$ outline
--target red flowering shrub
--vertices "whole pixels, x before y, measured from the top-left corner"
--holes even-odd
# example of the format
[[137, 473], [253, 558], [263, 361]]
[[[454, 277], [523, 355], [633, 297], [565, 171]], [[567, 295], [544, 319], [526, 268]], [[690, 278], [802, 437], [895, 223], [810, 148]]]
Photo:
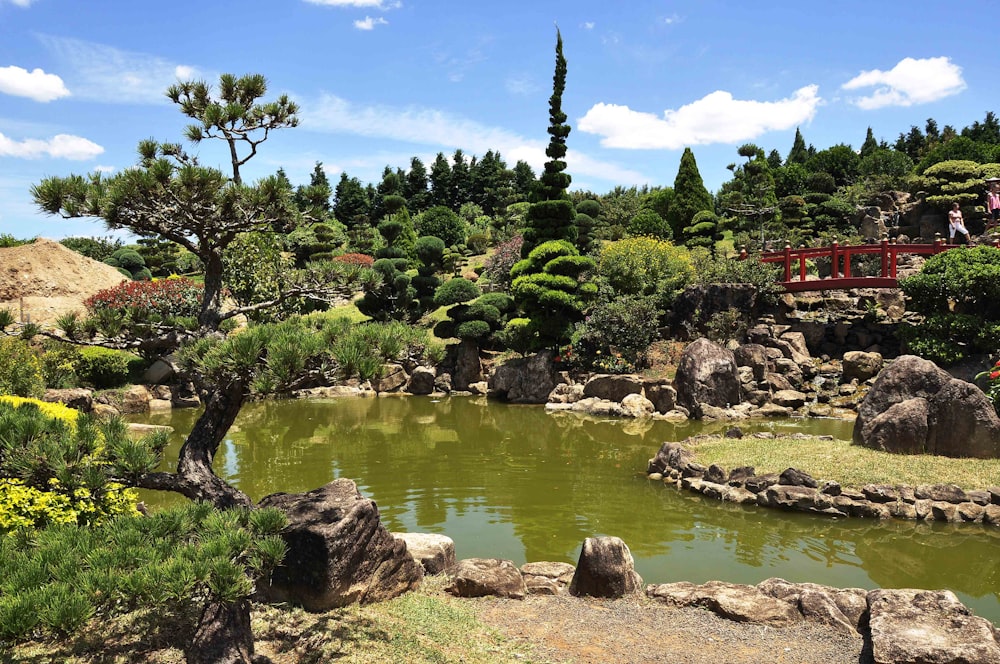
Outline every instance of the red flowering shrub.
[[165, 318], [172, 317], [196, 317], [200, 312], [204, 289], [203, 285], [184, 277], [150, 281], [126, 281], [114, 287], [102, 290], [85, 300], [84, 304], [90, 314], [95, 315], [99, 310], [110, 309], [124, 313], [133, 309], [141, 309]]
[[510, 271], [514, 264], [521, 259], [520, 252], [524, 237], [517, 235], [509, 240], [501, 243], [496, 246], [494, 254], [487, 259], [484, 266], [483, 276], [504, 290], [509, 290], [511, 285]]
[[352, 265], [356, 265], [362, 267], [371, 267], [374, 261], [373, 257], [365, 254], [357, 253], [347, 253], [333, 258], [334, 261]]

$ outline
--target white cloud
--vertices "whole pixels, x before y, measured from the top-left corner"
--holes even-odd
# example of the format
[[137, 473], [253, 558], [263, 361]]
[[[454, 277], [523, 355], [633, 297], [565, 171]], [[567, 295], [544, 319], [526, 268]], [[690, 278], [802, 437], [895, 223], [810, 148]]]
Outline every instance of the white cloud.
[[791, 97], [773, 102], [734, 99], [728, 91], [717, 91], [678, 109], [664, 111], [662, 118], [650, 113], [635, 111], [624, 105], [597, 103], [577, 123], [581, 131], [602, 136], [601, 144], [606, 147], [633, 149], [679, 149], [687, 146], [717, 143], [734, 143], [754, 138], [768, 131], [788, 129], [811, 120], [822, 101], [817, 94], [818, 86], [810, 85], [797, 90]]
[[382, 10], [396, 9], [402, 6], [402, 2], [387, 2], [384, 0], [304, 0], [308, 3], [326, 6], [360, 8], [372, 8]]
[[31, 71], [15, 66], [0, 67], [0, 92], [11, 95], [25, 97], [41, 102], [48, 102], [71, 94], [58, 75], [45, 73], [42, 69], [38, 68]]
[[387, 25], [388, 21], [381, 17], [375, 18], [366, 16], [364, 20], [356, 20], [352, 23], [356, 29], [367, 31], [373, 30], [376, 25]]
[[97, 172], [104, 173], [112, 173], [117, 169], [113, 166], [105, 165], [96, 165], [93, 170]]
[[75, 95], [81, 98], [109, 103], [166, 103], [165, 90], [180, 78], [194, 78], [205, 75], [192, 66], [179, 64], [154, 55], [125, 51], [105, 45], [74, 39], [40, 35], [40, 39], [45, 47], [59, 59]]
[[862, 109], [869, 110], [889, 106], [909, 106], [931, 102], [959, 93], [967, 87], [962, 75], [962, 69], [950, 61], [948, 57], [917, 59], [906, 57], [889, 71], [876, 70], [864, 71], [843, 85], [841, 89], [852, 90], [867, 88], [875, 88], [872, 94], [857, 99], [852, 102]]
[[532, 77], [526, 75], [522, 76], [514, 76], [510, 77], [505, 80], [505, 88], [508, 93], [515, 95], [527, 95], [536, 91], [540, 88], [535, 82]]
[[[348, 134], [434, 146], [442, 152], [459, 148], [469, 153], [482, 155], [489, 150], [499, 151], [510, 167], [519, 160], [525, 160], [539, 173], [547, 159], [545, 152], [547, 141], [528, 139], [506, 129], [491, 127], [467, 118], [433, 109], [411, 107], [397, 108], [382, 106], [360, 106], [333, 95], [325, 95], [313, 102], [303, 101], [300, 115], [302, 128], [313, 131]], [[570, 172], [614, 182], [640, 183], [649, 182], [649, 178], [634, 170], [609, 162], [598, 160], [580, 152], [570, 151], [566, 159]]]
[[0, 156], [34, 159], [44, 157], [75, 160], [84, 160], [91, 159], [104, 152], [104, 148], [84, 138], [72, 135], [59, 134], [47, 140], [33, 139], [26, 139], [22, 141], [13, 140], [0, 133]]
[[582, 23], [582, 27], [586, 30], [593, 30], [595, 26], [595, 22], [590, 21]]
[[678, 23], [682, 20], [680, 16], [676, 14], [672, 14], [672, 15], [664, 18], [663, 20], [664, 24], [668, 25], [672, 25]]
[[[25, 8], [29, 7], [35, 0], [7, 0], [13, 5]], [[2, 0], [0, 0], [0, 4], [2, 4]]]

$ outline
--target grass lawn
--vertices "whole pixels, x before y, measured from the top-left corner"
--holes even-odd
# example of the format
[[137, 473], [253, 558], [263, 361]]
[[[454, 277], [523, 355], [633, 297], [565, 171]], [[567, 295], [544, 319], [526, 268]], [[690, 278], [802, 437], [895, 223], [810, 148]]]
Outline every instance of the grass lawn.
[[705, 465], [718, 464], [727, 470], [744, 465], [753, 466], [757, 474], [779, 473], [791, 466], [804, 471], [818, 480], [834, 480], [845, 486], [859, 487], [865, 484], [954, 484], [966, 489], [981, 489], [1000, 485], [1000, 459], [957, 459], [937, 456], [891, 454], [853, 445], [849, 441], [814, 438], [789, 438], [761, 439], [747, 436], [741, 439], [723, 437], [700, 439], [686, 443], [694, 452], [698, 462]]

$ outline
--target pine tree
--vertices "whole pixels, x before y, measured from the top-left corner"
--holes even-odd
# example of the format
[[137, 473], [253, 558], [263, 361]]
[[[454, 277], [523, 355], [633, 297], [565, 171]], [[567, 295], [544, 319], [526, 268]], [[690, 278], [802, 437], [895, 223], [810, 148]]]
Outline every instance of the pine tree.
[[796, 128], [796, 132], [792, 147], [786, 160], [785, 164], [803, 164], [807, 161], [809, 154], [805, 143], [799, 128]]
[[874, 137], [872, 128], [869, 126], [867, 130], [866, 138], [860, 150], [860, 157], [864, 158], [878, 149], [878, 143]]
[[444, 154], [439, 152], [436, 157], [434, 162], [431, 167], [429, 178], [430, 186], [430, 200], [431, 206], [443, 206], [451, 208], [452, 197], [451, 172], [451, 166]]
[[683, 236], [684, 229], [690, 225], [695, 215], [702, 210], [713, 210], [712, 196], [705, 187], [694, 156], [690, 148], [686, 148], [681, 158], [678, 170], [673, 186], [674, 196], [669, 209], [669, 221], [674, 237], [679, 238]]
[[407, 200], [407, 208], [415, 214], [430, 208], [429, 182], [426, 167], [418, 157], [412, 157], [410, 169], [406, 174], [404, 184], [404, 195]]

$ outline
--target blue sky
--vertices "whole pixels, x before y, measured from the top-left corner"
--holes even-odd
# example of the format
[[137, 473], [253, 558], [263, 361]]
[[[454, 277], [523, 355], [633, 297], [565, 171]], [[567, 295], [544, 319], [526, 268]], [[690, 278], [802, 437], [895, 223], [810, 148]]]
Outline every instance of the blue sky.
[[[545, 160], [547, 113], [554, 62], [555, 24], [561, 29], [569, 71], [563, 105], [572, 127], [567, 161], [574, 188], [604, 193], [617, 185], [672, 185], [684, 146], [692, 147], [706, 185], [713, 191], [731, 175], [725, 165], [740, 160], [735, 149], [747, 141], [788, 154], [796, 127], [819, 149], [841, 142], [860, 148], [867, 126], [887, 141], [930, 117], [959, 129], [997, 109], [1000, 6], [997, 2], [785, 2], [545, 0], [496, 2], [408, 0], [222, 0], [212, 1], [0, 0], [0, 232], [22, 237], [106, 234], [99, 221], [59, 219], [35, 212], [28, 189], [45, 176], [120, 170], [134, 163], [138, 140], [180, 141], [186, 120], [162, 94], [178, 77], [217, 80], [219, 73], [264, 73], [270, 84], [269, 97], [286, 92], [301, 106], [301, 126], [274, 133], [242, 173], [250, 180], [284, 168], [294, 184], [306, 183], [314, 162], [321, 161], [334, 182], [341, 172], [377, 183], [385, 165], [406, 167], [414, 154], [430, 164], [437, 152], [476, 154], [498, 149], [510, 166], [522, 158], [539, 171]], [[195, 149], [204, 165], [225, 166], [225, 154], [205, 142]]]

